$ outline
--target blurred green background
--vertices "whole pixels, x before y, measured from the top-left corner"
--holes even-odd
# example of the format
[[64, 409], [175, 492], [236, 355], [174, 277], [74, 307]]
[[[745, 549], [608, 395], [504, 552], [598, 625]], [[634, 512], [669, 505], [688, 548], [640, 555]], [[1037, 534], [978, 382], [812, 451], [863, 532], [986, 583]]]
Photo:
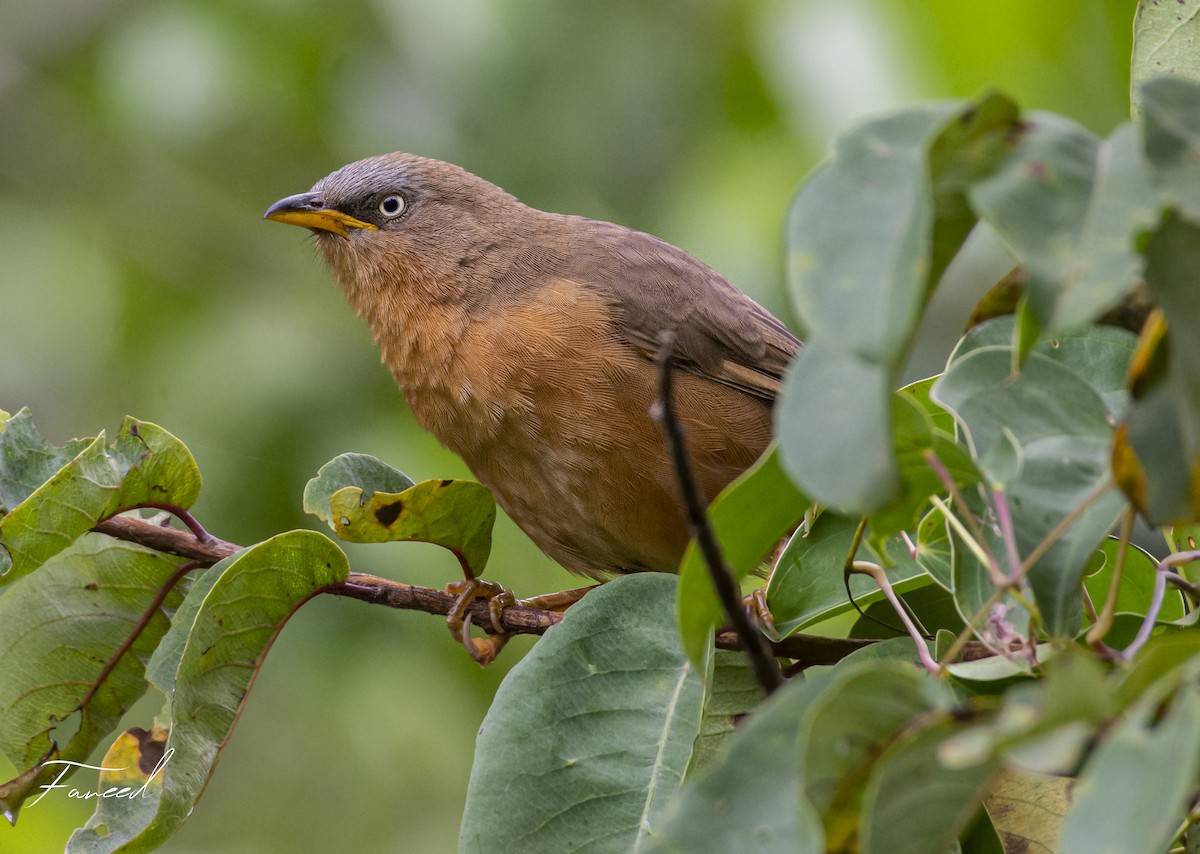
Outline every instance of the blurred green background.
[[[207, 3], [100, 0], [0, 1], [0, 409], [30, 407], [43, 433], [56, 441], [116, 428], [125, 413], [159, 423], [190, 444], [206, 479], [197, 515], [215, 534], [244, 545], [313, 522], [299, 509], [303, 484], [327, 459], [350, 449], [377, 455], [417, 478], [467, 476], [466, 468], [416, 427], [374, 348], [302, 232], [260, 221], [266, 206], [355, 158], [400, 149], [457, 162], [539, 207], [612, 220], [657, 234], [703, 259], [785, 318], [781, 226], [789, 197], [834, 134], [866, 115], [916, 100], [968, 96], [997, 85], [1029, 107], [1062, 112], [1103, 133], [1126, 117], [1132, 0], [741, 2], [495, 2], [491, 0], [211, 0]], [[476, 731], [499, 681], [531, 643], [519, 639], [490, 670], [480, 671], [433, 618], [324, 597], [301, 610], [276, 643], [209, 789], [194, 816], [165, 850], [174, 852], [453, 851]], [[56, 851], [91, 809], [56, 792], [23, 812], [16, 830], [0, 825], [0, 851]], [[577, 585], [502, 519], [489, 576], [527, 595]], [[354, 569], [439, 586], [457, 575], [453, 560], [430, 546], [348, 547]], [[126, 725], [147, 724], [159, 703], [147, 701], [131, 712]], [[915, 370], [933, 372], [945, 354], [936, 345]], [[86, 771], [73, 781], [88, 788], [96, 775]]]

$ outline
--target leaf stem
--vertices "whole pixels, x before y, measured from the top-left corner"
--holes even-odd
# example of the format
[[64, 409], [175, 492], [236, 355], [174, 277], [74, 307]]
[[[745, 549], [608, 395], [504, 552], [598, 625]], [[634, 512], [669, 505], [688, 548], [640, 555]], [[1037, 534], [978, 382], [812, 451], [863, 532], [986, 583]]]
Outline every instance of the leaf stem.
[[877, 564], [866, 561], [854, 561], [852, 568], [853, 572], [869, 575], [880, 588], [902, 621], [908, 633], [916, 645], [921, 663], [930, 672], [938, 675], [942, 670], [941, 665], [930, 654], [923, 635], [911, 618], [887, 578], [884, 570]]
[[1149, 607], [1137, 634], [1132, 642], [1119, 654], [1123, 661], [1130, 661], [1148, 640], [1156, 623], [1164, 599], [1167, 576], [1174, 568], [1200, 559], [1200, 549], [1174, 553], [1161, 560], [1156, 567], [1155, 583]]
[[204, 565], [197, 561], [189, 561], [180, 565], [172, 575], [159, 589], [155, 597], [124, 641], [114, 654], [107, 661], [76, 708], [77, 712], [85, 710], [103, 684], [111, 674], [121, 659], [130, 649], [147, 627], [169, 594], [183, 577], [193, 570]]

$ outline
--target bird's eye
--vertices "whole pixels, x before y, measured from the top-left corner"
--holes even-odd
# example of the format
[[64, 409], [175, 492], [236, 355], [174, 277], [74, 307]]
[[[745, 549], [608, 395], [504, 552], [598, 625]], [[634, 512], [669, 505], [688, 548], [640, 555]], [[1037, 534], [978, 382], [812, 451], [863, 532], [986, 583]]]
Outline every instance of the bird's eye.
[[396, 194], [385, 196], [379, 203], [379, 210], [385, 217], [394, 218], [404, 212], [406, 204], [403, 197]]

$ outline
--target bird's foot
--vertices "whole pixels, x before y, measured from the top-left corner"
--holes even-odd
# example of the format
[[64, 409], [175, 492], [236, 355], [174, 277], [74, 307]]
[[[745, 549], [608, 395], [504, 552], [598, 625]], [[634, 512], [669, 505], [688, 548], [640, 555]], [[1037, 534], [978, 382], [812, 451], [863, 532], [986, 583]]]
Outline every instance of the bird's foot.
[[743, 607], [772, 635], [776, 633], [772, 615], [767, 600], [765, 587], [754, 590], [743, 598]]
[[[482, 666], [486, 666], [494, 660], [507, 642], [510, 636], [503, 628], [502, 613], [505, 607], [518, 604], [514, 595], [499, 584], [474, 578], [453, 582], [445, 587], [447, 592], [457, 597], [447, 616], [447, 626], [456, 640], [461, 642], [474, 660]], [[471, 636], [470, 608], [477, 599], [484, 599], [488, 602], [491, 626], [486, 635], [480, 639]]]
[[527, 607], [556, 612], [565, 612], [569, 607], [582, 599], [586, 594], [600, 585], [593, 585], [585, 587], [539, 595], [531, 598], [518, 600], [518, 604]]

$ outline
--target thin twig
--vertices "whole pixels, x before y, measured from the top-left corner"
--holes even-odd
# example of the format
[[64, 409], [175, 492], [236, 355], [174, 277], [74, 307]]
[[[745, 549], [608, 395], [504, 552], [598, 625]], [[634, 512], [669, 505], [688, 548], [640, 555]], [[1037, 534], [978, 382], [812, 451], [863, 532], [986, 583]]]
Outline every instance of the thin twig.
[[211, 545], [224, 542], [208, 533], [194, 516], [187, 510], [177, 505], [165, 502], [148, 501], [119, 508], [112, 513], [106, 518], [111, 518], [122, 513], [138, 509], [156, 509], [166, 512], [178, 519], [195, 537], [202, 544]]
[[924, 451], [922, 456], [950, 494], [955, 506], [960, 508], [974, 539], [986, 555], [984, 562], [992, 576], [994, 582], [1004, 576], [1000, 569], [1000, 564], [985, 538], [977, 520], [971, 511], [961, 491], [945, 465], [930, 447]]
[[1200, 549], [1174, 553], [1161, 560], [1156, 567], [1155, 585], [1152, 594], [1151, 601], [1135, 639], [1119, 654], [1124, 661], [1130, 661], [1148, 640], [1155, 625], [1163, 603], [1168, 574], [1175, 568], [1200, 559]]
[[691, 531], [703, 556], [715, 589], [730, 624], [741, 639], [756, 678], [765, 693], [769, 695], [784, 683], [782, 673], [765, 636], [753, 626], [741, 603], [740, 591], [731, 570], [725, 561], [708, 521], [704, 505], [700, 498], [685, 444], [682, 428], [675, 416], [673, 408], [673, 364], [674, 335], [668, 331], [663, 333], [656, 360], [659, 373], [661, 422], [666, 435]]
[[921, 663], [930, 673], [939, 674], [943, 668], [931, 655], [922, 634], [908, 614], [887, 578], [882, 566], [866, 561], [855, 561], [852, 568], [854, 572], [869, 575], [879, 587], [903, 622], [908, 633], [915, 643]]
[[79, 712], [85, 710], [100, 688], [111, 674], [121, 659], [130, 649], [147, 627], [171, 591], [186, 574], [203, 566], [200, 562], [190, 561], [182, 564], [163, 585], [123, 643], [108, 660], [76, 708]]
[[1014, 577], [1019, 571], [1021, 563], [1015, 537], [1015, 533], [1010, 509], [1003, 489], [997, 488], [992, 491], [992, 495], [1001, 532], [1009, 562], [1010, 572], [1006, 579]]

